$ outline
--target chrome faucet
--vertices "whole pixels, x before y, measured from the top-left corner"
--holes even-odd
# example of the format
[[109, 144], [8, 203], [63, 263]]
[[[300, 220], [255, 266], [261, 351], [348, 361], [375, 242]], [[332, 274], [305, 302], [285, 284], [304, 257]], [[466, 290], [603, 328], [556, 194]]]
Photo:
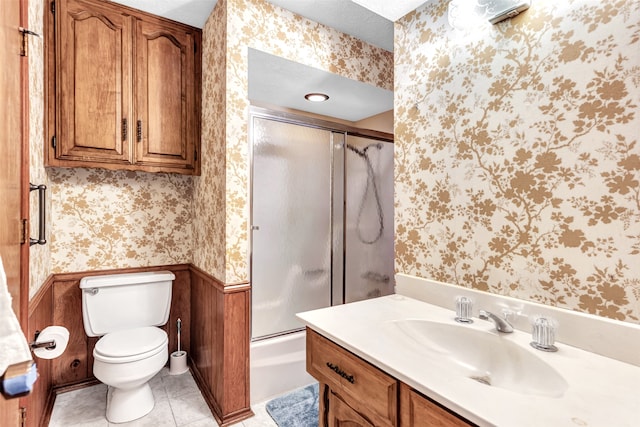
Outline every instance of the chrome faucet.
[[484, 310], [479, 310], [479, 314], [478, 317], [483, 320], [492, 320], [494, 323], [497, 331], [505, 333], [512, 333], [513, 329], [512, 325], [504, 318], [499, 317], [492, 313]]

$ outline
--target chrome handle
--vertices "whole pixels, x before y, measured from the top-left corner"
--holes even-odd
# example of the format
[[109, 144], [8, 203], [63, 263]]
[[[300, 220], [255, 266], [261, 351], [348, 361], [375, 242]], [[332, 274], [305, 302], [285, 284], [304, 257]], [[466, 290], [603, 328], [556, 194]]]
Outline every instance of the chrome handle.
[[96, 295], [99, 291], [99, 288], [87, 288], [89, 289], [84, 289], [84, 292], [88, 293], [92, 295]]

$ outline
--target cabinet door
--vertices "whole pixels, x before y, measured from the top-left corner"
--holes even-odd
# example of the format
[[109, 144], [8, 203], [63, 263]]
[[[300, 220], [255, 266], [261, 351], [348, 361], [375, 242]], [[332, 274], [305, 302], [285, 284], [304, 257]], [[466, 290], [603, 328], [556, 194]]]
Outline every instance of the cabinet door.
[[135, 62], [136, 77], [135, 96], [137, 121], [136, 126], [136, 163], [143, 165], [156, 165], [189, 169], [194, 169], [195, 144], [198, 132], [195, 114], [196, 106], [196, 89], [198, 85], [196, 80], [195, 61], [196, 36], [195, 32], [180, 26], [173, 27], [169, 24], [162, 22], [144, 22], [138, 20], [136, 26]]
[[[346, 404], [345, 402], [332, 392], [330, 392], [328, 408], [327, 407], [328, 413], [328, 427], [373, 427], [375, 426], [355, 410]], [[322, 422], [322, 416], [320, 421]]]
[[419, 426], [442, 427], [469, 427], [475, 425], [470, 423], [444, 408], [410, 388], [407, 384], [402, 383], [400, 387], [400, 427], [415, 427]]
[[[131, 106], [131, 57], [132, 19], [94, 1], [79, 0], [57, 1], [56, 20], [56, 35], [57, 105], [56, 140], [55, 159], [87, 162], [129, 163], [130, 159], [127, 123]], [[50, 164], [55, 165], [55, 160], [50, 158]]]

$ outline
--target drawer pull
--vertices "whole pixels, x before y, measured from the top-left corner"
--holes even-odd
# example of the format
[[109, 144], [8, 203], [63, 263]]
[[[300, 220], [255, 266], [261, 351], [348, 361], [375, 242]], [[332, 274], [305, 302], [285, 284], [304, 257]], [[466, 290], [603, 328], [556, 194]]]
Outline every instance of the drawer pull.
[[335, 365], [330, 362], [327, 362], [326, 365], [332, 370], [345, 379], [349, 382], [353, 384], [355, 383], [355, 380], [353, 375], [349, 375], [345, 372], [338, 367], [340, 366]]

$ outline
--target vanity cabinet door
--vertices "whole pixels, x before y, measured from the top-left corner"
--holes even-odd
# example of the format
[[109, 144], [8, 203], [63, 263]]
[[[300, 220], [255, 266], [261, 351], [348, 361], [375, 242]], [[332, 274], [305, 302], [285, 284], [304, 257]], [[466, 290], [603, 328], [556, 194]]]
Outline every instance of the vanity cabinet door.
[[330, 393], [328, 407], [327, 421], [328, 425], [323, 427], [375, 427], [375, 425], [371, 423], [360, 414], [349, 406], [339, 397], [333, 393]]
[[160, 22], [150, 22], [138, 20], [136, 24], [135, 62], [136, 76], [135, 96], [136, 102], [136, 164], [147, 165], [162, 165], [193, 170], [195, 166], [196, 150], [196, 142], [199, 136], [196, 103], [196, 90], [199, 86], [196, 73], [196, 55], [199, 39], [196, 32], [173, 26]]
[[55, 141], [48, 155], [49, 164], [53, 166], [63, 165], [59, 161], [101, 162], [127, 164], [130, 157], [128, 136], [122, 131], [130, 112], [131, 40], [132, 18], [95, 3], [80, 0], [57, 1], [55, 36], [56, 45], [55, 66], [57, 78], [56, 108], [57, 112]]
[[441, 427], [465, 427], [474, 426], [474, 424], [470, 423], [449, 411], [402, 383], [400, 387], [400, 427], [416, 427], [420, 426]]
[[[307, 328], [307, 371], [322, 384], [327, 384], [331, 392], [338, 395], [351, 408], [373, 424], [377, 426], [388, 426], [395, 427], [397, 423], [397, 396], [398, 384], [397, 380], [329, 340]], [[332, 413], [331, 407], [328, 414]]]

